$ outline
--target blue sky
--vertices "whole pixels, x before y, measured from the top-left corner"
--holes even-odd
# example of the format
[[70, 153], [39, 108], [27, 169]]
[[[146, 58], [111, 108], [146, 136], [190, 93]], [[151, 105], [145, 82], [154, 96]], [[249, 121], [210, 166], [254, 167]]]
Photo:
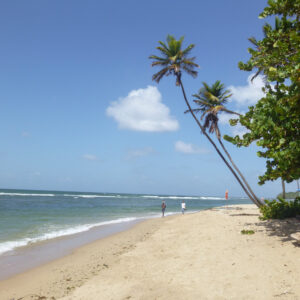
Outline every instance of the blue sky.
[[[228, 107], [243, 112], [260, 97], [260, 77], [253, 85], [249, 81], [249, 73], [240, 71], [237, 66], [238, 62], [247, 60], [248, 37], [253, 36], [258, 38], [262, 36], [261, 28], [265, 21], [257, 18], [267, 2], [262, 0], [244, 1], [237, 0], [197, 1], [140, 1], [136, 0], [118, 1], [65, 1], [16, 1], [12, 0], [0, 2], [0, 35], [1, 45], [0, 68], [0, 140], [0, 188], [11, 188], [69, 190], [107, 192], [204, 195], [223, 195], [227, 188], [233, 196], [245, 195], [228, 170], [202, 135], [191, 117], [182, 113], [186, 108], [179, 88], [175, 86], [174, 78], [164, 78], [159, 85], [151, 81], [152, 73], [158, 70], [150, 66], [149, 54], [158, 54], [154, 48], [170, 33], [176, 37], [185, 36], [185, 45], [193, 42], [196, 46], [193, 52], [200, 67], [198, 77], [194, 79], [184, 75], [183, 80], [189, 97], [198, 91], [203, 80], [210, 84], [219, 79], [235, 93]], [[226, 143], [233, 157], [259, 196], [274, 196], [282, 190], [279, 182], [257, 186], [257, 176], [265, 170], [264, 160], [256, 156], [256, 146], [245, 149], [238, 149]], [[241, 132], [242, 129], [234, 129], [227, 125], [225, 116], [221, 116], [222, 133]], [[296, 184], [291, 184], [287, 190], [296, 190]]]

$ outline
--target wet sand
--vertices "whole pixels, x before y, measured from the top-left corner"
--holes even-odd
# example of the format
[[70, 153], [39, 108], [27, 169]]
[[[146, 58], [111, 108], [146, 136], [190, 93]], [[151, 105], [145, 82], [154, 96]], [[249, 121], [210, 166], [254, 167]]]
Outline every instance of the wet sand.
[[133, 221], [107, 225], [98, 226], [87, 231], [71, 235], [36, 243], [30, 246], [21, 247], [0, 256], [0, 280], [7, 279], [18, 274], [29, 270], [67, 255], [76, 249], [82, 246], [98, 240], [129, 229], [142, 220]]
[[[254, 205], [239, 205], [227, 209], [219, 208], [188, 215], [180, 215], [145, 221], [124, 232], [119, 233], [79, 248], [71, 254], [42, 266], [0, 282], [0, 299], [25, 299], [62, 299], [66, 300], [81, 299], [275, 299], [300, 299], [300, 248], [289, 235], [300, 230], [300, 222], [295, 219], [280, 221], [262, 221], [258, 220], [259, 212]], [[241, 235], [243, 229], [255, 231], [253, 235]]]

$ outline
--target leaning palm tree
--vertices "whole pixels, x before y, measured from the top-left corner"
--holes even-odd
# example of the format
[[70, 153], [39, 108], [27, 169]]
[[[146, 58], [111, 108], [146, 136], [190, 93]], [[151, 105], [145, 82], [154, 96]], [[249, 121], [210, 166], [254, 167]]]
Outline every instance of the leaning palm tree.
[[213, 146], [221, 158], [230, 170], [237, 180], [245, 192], [252, 201], [253, 201], [258, 207], [262, 205], [254, 199], [243, 184], [238, 176], [218, 148], [214, 142], [206, 132], [204, 128], [193, 112], [189, 102], [186, 95], [182, 82], [181, 76], [183, 71], [194, 77], [198, 76], [197, 75], [197, 71], [195, 69], [199, 66], [195, 62], [195, 57], [188, 57], [191, 51], [194, 47], [194, 44], [189, 45], [186, 49], [182, 49], [182, 44], [184, 37], [182, 37], [177, 41], [173, 36], [169, 35], [167, 37], [167, 43], [159, 41], [160, 46], [157, 47], [157, 48], [162, 56], [151, 55], [149, 58], [153, 60], [152, 66], [157, 66], [161, 67], [161, 70], [153, 75], [152, 79], [158, 83], [164, 76], [174, 75], [176, 79], [176, 85], [181, 87], [184, 99], [188, 108], [193, 117], [197, 124], [200, 128], [202, 132]]
[[229, 153], [225, 147], [222, 141], [220, 130], [218, 124], [219, 119], [218, 114], [219, 112], [223, 112], [231, 114], [240, 115], [239, 113], [232, 111], [228, 109], [224, 106], [232, 95], [230, 90], [225, 90], [225, 86], [219, 80], [210, 86], [207, 83], [203, 82], [203, 86], [198, 93], [193, 95], [194, 98], [197, 98], [193, 101], [200, 107], [192, 110], [195, 113], [201, 113], [200, 121], [205, 117], [203, 126], [205, 130], [208, 129], [209, 133], [215, 133], [218, 140], [222, 148], [226, 154], [232, 165], [237, 172], [250, 193], [257, 202], [260, 202], [243, 175], [232, 159], [231, 155]]

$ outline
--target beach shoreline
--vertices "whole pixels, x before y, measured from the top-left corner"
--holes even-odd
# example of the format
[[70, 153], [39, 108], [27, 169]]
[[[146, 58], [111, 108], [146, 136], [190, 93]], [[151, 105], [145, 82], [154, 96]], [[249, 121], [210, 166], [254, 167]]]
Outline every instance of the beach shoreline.
[[[260, 221], [258, 209], [253, 205], [236, 205], [238, 206], [218, 207], [193, 214], [168, 216], [170, 217], [146, 220], [125, 231], [112, 235], [78, 248], [70, 254], [6, 280], [0, 281], [0, 299], [37, 299], [42, 296], [46, 299], [182, 299], [271, 299], [279, 296], [285, 299], [300, 299], [300, 288], [297, 283], [300, 275], [300, 249], [289, 236], [293, 231], [300, 231], [300, 223], [292, 220], [276, 221]], [[254, 230], [254, 235], [241, 235], [241, 229]]]
[[123, 231], [126, 231], [140, 222], [141, 222], [147, 219], [143, 218], [131, 221], [113, 224], [98, 226], [96, 226], [86, 231], [42, 241], [17, 248], [0, 255], [0, 264], [1, 268], [0, 273], [0, 281], [8, 279], [11, 277], [27, 271], [68, 255], [77, 249], [83, 246]]

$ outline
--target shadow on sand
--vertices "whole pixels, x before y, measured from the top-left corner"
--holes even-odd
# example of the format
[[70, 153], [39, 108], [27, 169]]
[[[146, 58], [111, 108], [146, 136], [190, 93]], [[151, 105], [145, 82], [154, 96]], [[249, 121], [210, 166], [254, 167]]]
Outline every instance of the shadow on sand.
[[256, 226], [262, 228], [263, 226], [265, 232], [270, 236], [276, 236], [280, 238], [281, 242], [292, 242], [296, 247], [300, 247], [300, 242], [292, 238], [291, 235], [297, 232], [300, 232], [300, 221], [296, 218], [288, 218], [290, 219], [286, 219], [282, 220], [276, 219], [264, 221], [259, 221], [255, 223]]

